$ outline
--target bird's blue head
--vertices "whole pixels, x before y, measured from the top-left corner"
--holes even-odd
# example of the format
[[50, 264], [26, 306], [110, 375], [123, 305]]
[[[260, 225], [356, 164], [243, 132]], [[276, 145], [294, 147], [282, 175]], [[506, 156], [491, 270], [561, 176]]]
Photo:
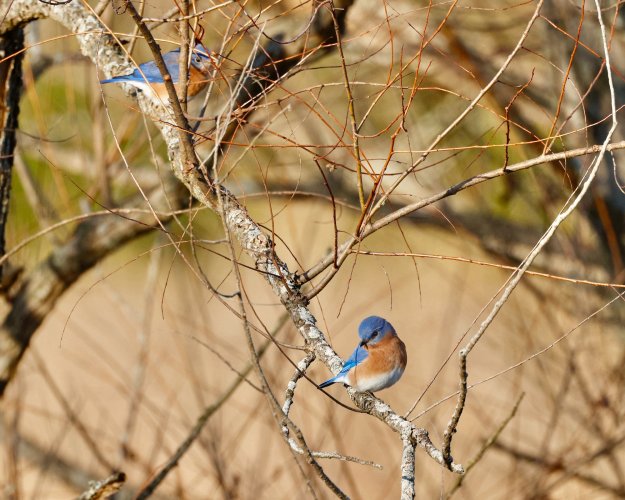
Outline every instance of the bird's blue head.
[[200, 70], [204, 72], [212, 68], [214, 64], [216, 64], [217, 60], [213, 52], [206, 48], [200, 43], [198, 42], [195, 46], [191, 51], [191, 64]]
[[389, 322], [382, 318], [377, 316], [371, 316], [364, 319], [360, 324], [358, 331], [359, 336], [361, 340], [360, 345], [363, 346], [376, 344], [388, 335], [395, 335], [396, 333], [393, 327]]

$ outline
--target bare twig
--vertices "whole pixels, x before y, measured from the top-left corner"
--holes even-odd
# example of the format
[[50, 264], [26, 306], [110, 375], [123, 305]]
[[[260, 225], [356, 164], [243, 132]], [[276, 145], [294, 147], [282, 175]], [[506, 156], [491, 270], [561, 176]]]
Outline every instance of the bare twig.
[[78, 500], [95, 500], [106, 499], [117, 493], [123, 486], [126, 480], [126, 475], [122, 472], [115, 472], [115, 473], [103, 480], [90, 482], [89, 489], [81, 494], [78, 498]]
[[[183, 442], [178, 447], [175, 452], [167, 461], [155, 477], [137, 493], [136, 498], [138, 500], [145, 499], [151, 496], [161, 483], [178, 464], [180, 460], [185, 454], [198, 437], [208, 421], [229, 399], [253, 369], [252, 363], [249, 363], [219, 398], [206, 408], [198, 418], [195, 424]], [[271, 343], [267, 340], [258, 351], [258, 356], [262, 357]]]
[[508, 415], [501, 423], [492, 435], [485, 441], [483, 445], [474, 457], [467, 462], [464, 475], [458, 477], [454, 485], [446, 496], [447, 499], [454, 495], [457, 490], [461, 487], [469, 472], [482, 458], [488, 449], [494, 445], [503, 431], [514, 417], [525, 394], [522, 393], [514, 405], [511, 411]]
[[[290, 437], [289, 424], [289, 414], [294, 398], [297, 382], [304, 376], [305, 372], [315, 358], [314, 353], [310, 353], [298, 363], [294, 374], [288, 384], [285, 393], [285, 400], [282, 409], [285, 419], [282, 425], [282, 431], [292, 450], [301, 455], [305, 455], [306, 452], [299, 446], [295, 440]], [[350, 462], [357, 463], [361, 465], [371, 466], [378, 469], [382, 469], [382, 466], [374, 462], [361, 459], [357, 457], [342, 455], [336, 452], [327, 452], [311, 451], [312, 456], [316, 458], [329, 459], [335, 459]]]
[[[186, 115], [187, 109], [188, 88], [187, 87], [189, 66], [192, 54], [189, 48], [190, 41], [189, 36], [189, 22], [185, 19], [183, 19], [189, 15], [189, 0], [181, 0], [178, 6], [179, 6], [182, 19], [178, 23], [179, 30], [181, 34], [181, 41], [179, 65], [179, 90], [181, 94], [178, 98], [180, 101], [182, 110]], [[195, 48], [195, 39], [191, 47]]]
[[354, 99], [350, 84], [349, 76], [347, 72], [347, 65], [343, 49], [343, 42], [341, 38], [340, 29], [336, 17], [333, 4], [328, 7], [331, 9], [335, 29], [337, 44], [337, 48], [341, 62], [341, 66], [343, 74], [345, 90], [347, 95], [348, 103], [348, 109], [352, 132], [353, 155], [356, 162], [357, 188], [361, 212], [365, 211], [365, 203], [363, 183], [363, 175], [362, 171], [363, 167], [359, 143], [359, 127], [357, 121], [355, 112]]

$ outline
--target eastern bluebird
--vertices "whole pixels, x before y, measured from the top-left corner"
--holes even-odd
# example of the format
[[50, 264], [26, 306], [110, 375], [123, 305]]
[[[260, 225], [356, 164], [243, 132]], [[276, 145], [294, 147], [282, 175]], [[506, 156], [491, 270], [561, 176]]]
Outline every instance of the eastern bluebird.
[[405, 345], [398, 336], [392, 325], [383, 318], [375, 316], [371, 316], [364, 319], [359, 326], [358, 333], [361, 340], [357, 347], [336, 376], [320, 384], [318, 388], [323, 388], [338, 382], [348, 385], [361, 392], [369, 391], [373, 392], [388, 388], [399, 380], [403, 373], [407, 362], [407, 353]]
[[[155, 62], [150, 61], [142, 64], [129, 75], [123, 75], [101, 81], [102, 84], [111, 83], [126, 83], [134, 86], [144, 91], [151, 90], [161, 99], [166, 99], [168, 95], [163, 78]], [[197, 43], [191, 51], [191, 63], [188, 75], [188, 87], [187, 94], [189, 98], [195, 96], [208, 84], [211, 71], [217, 61], [213, 53], [204, 47], [201, 43]], [[179, 72], [180, 47], [163, 54], [164, 61], [178, 92]]]

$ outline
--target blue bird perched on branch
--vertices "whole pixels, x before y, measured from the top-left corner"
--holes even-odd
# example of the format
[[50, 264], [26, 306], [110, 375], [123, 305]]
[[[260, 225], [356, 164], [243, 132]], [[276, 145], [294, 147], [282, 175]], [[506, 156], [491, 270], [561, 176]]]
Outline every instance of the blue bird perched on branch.
[[392, 325], [383, 318], [376, 316], [371, 316], [364, 319], [360, 324], [358, 334], [361, 340], [351, 356], [345, 362], [340, 372], [334, 377], [320, 384], [318, 388], [323, 388], [338, 382], [348, 385], [361, 392], [369, 391], [373, 392], [388, 388], [399, 380], [403, 374], [407, 363], [407, 354], [405, 345], [398, 336]]
[[[204, 89], [209, 82], [211, 73], [218, 63], [214, 53], [204, 47], [200, 42], [191, 50], [188, 77], [187, 97], [192, 98]], [[153, 60], [142, 64], [130, 74], [117, 76], [109, 79], [101, 80], [101, 84], [114, 83], [126, 83], [145, 91], [152, 91], [161, 99], [166, 99], [168, 95], [161, 72]], [[180, 79], [180, 47], [163, 54], [163, 59], [178, 93], [180, 93], [178, 86]]]

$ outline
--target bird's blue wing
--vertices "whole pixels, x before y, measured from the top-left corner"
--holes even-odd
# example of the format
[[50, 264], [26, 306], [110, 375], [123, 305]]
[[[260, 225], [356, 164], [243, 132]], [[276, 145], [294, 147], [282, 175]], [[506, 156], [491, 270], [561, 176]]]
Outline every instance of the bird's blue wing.
[[[128, 77], [133, 80], [137, 80], [146, 81], [150, 83], [163, 83], [163, 78], [159, 69], [154, 61], [150, 61], [142, 64]], [[163, 59], [174, 83], [179, 82], [179, 60], [180, 52], [179, 48], [163, 54]]]
[[[159, 69], [154, 61], [150, 61], [139, 65], [138, 69], [135, 69], [132, 74], [118, 76], [113, 78], [101, 81], [101, 83], [141, 82], [156, 83], [163, 83], [163, 78]], [[163, 54], [163, 59], [174, 83], [179, 82], [179, 65], [180, 49], [176, 49]]]
[[363, 347], [359, 345], [353, 352], [351, 356], [346, 360], [340, 372], [334, 377], [326, 381], [319, 385], [319, 388], [323, 388], [328, 386], [338, 381], [349, 372], [352, 368], [356, 366], [365, 360], [368, 356], [368, 351]]
[[[180, 56], [180, 49], [175, 49], [163, 55], [164, 62], [174, 82], [179, 82], [179, 72], [180, 64], [179, 66]], [[157, 67], [155, 66], [156, 71], [161, 79], [163, 79]]]
[[354, 351], [350, 357], [346, 360], [341, 371], [341, 374], [344, 374], [365, 360], [368, 356], [368, 351], [363, 347], [359, 345]]

